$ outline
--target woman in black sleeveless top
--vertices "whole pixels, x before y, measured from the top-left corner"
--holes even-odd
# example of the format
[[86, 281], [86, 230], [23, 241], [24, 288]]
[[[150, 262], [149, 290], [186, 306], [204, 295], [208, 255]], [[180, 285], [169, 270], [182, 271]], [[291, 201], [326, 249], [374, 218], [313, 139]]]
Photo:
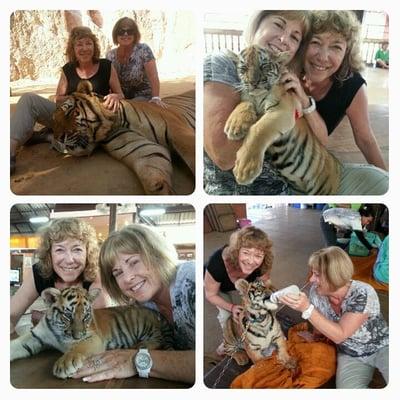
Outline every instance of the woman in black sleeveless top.
[[93, 227], [81, 220], [73, 218], [54, 219], [42, 232], [40, 245], [36, 252], [38, 261], [31, 269], [24, 273], [23, 284], [11, 299], [10, 308], [10, 325], [12, 334], [19, 319], [41, 294], [44, 289], [51, 287], [61, 290], [67, 287], [76, 286], [81, 286], [88, 290], [99, 287], [102, 291], [93, 304], [94, 308], [102, 308], [112, 304], [107, 292], [101, 287], [98, 264], [99, 251], [96, 233]]
[[346, 114], [349, 119], [355, 142], [369, 164], [343, 164], [339, 194], [383, 194], [387, 191], [388, 179], [387, 169], [369, 121], [366, 82], [360, 73], [363, 66], [360, 47], [361, 33], [361, 26], [353, 11], [319, 10], [311, 13], [311, 35], [305, 47], [303, 66], [304, 72], [300, 79], [295, 74], [287, 72], [282, 77], [282, 81], [287, 90], [293, 90], [299, 98], [303, 108], [303, 114], [313, 132], [324, 146], [328, 141], [328, 137], [340, 123]]
[[[89, 28], [80, 26], [72, 29], [68, 40], [66, 52], [68, 63], [63, 66], [55, 97], [56, 103], [34, 93], [23, 94], [17, 104], [16, 109], [11, 118], [10, 125], [11, 142], [10, 146], [11, 156], [11, 175], [15, 169], [15, 156], [17, 148], [22, 145], [31, 138], [35, 123], [39, 122], [47, 127], [51, 127], [53, 113], [56, 108], [56, 104], [64, 101], [66, 97], [75, 91], [80, 80], [85, 79], [89, 80], [92, 84], [95, 93], [104, 96], [104, 104], [109, 110], [116, 111], [120, 100], [124, 98], [116, 71], [109, 60], [100, 58], [100, 48], [96, 37]], [[51, 137], [46, 137], [42, 141], [51, 141]]]

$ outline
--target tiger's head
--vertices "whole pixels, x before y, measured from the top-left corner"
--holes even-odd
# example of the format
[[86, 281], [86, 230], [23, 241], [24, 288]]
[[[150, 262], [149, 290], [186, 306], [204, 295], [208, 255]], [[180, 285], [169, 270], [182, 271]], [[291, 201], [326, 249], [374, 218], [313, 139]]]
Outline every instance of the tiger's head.
[[75, 156], [85, 156], [90, 155], [97, 146], [97, 144], [103, 140], [111, 130], [116, 116], [116, 114], [106, 109], [102, 104], [102, 98], [96, 95], [93, 91], [92, 84], [87, 80], [81, 80], [78, 85], [77, 90], [62, 103], [58, 105], [53, 115], [53, 125], [54, 137], [53, 146], [62, 152]]
[[41, 295], [44, 300], [49, 307], [46, 313], [45, 319], [56, 335], [64, 340], [79, 340], [85, 337], [92, 320], [92, 304], [95, 299], [100, 293], [100, 289], [96, 288], [89, 291], [81, 287], [73, 286], [61, 290], [54, 288], [48, 288], [43, 291]]
[[257, 45], [251, 45], [242, 50], [239, 55], [237, 68], [241, 84], [240, 90], [251, 91], [256, 89], [269, 90], [279, 81], [283, 67], [286, 63], [289, 57], [289, 52], [282, 52], [278, 54], [274, 54], [267, 50], [267, 49]]
[[277, 304], [270, 301], [270, 297], [273, 292], [269, 286], [265, 285], [263, 281], [259, 279], [252, 282], [248, 282], [244, 279], [238, 279], [235, 283], [235, 287], [239, 292], [242, 298], [243, 306], [245, 311], [253, 313], [263, 312], [268, 310], [272, 311], [278, 308]]

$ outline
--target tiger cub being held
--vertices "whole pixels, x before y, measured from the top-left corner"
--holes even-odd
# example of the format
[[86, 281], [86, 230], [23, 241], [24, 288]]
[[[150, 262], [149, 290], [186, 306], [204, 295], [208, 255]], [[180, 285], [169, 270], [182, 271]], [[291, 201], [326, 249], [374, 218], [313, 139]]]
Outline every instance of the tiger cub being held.
[[167, 320], [155, 311], [143, 307], [131, 306], [123, 306], [92, 310], [92, 303], [99, 293], [101, 289], [93, 289], [88, 292], [83, 287], [69, 287], [61, 291], [55, 288], [49, 288], [43, 291], [41, 296], [49, 306], [45, 315], [29, 333], [11, 341], [11, 347], [10, 351], [11, 361], [32, 356], [47, 348], [54, 348], [64, 353], [55, 363], [53, 369], [53, 374], [60, 378], [69, 378], [80, 368], [88, 357], [111, 349], [134, 348], [144, 347], [150, 349], [173, 349], [173, 331]]
[[293, 370], [297, 369], [297, 364], [296, 360], [290, 357], [287, 351], [286, 340], [275, 314], [278, 305], [269, 300], [273, 291], [260, 280], [249, 283], [244, 279], [238, 279], [235, 284], [236, 289], [238, 290], [242, 298], [243, 312], [239, 319], [239, 324], [235, 323], [232, 317], [228, 319], [223, 332], [225, 350], [228, 356], [232, 356], [239, 365], [244, 365], [248, 363], [249, 359], [254, 363], [271, 355], [272, 351], [276, 349], [278, 360], [287, 368]]
[[302, 106], [294, 94], [286, 92], [279, 81], [287, 56], [286, 52], [276, 55], [257, 45], [253, 45], [244, 49], [238, 56], [233, 54], [232, 58], [236, 64], [240, 81], [241, 101], [229, 116], [224, 129], [229, 139], [236, 140], [244, 138], [243, 144], [237, 152], [235, 165], [233, 172], [238, 183], [246, 185], [251, 183], [261, 174], [265, 153], [269, 154], [271, 163], [299, 194], [336, 194], [340, 184], [341, 165], [339, 161], [327, 151], [310, 129], [306, 121], [302, 116]]

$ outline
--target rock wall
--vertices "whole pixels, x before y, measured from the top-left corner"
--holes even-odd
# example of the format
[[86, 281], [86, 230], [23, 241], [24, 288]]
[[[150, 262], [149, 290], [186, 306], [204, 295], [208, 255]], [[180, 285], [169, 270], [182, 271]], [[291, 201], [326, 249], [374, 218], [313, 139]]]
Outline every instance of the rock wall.
[[10, 81], [15, 82], [21, 80], [46, 81], [58, 81], [61, 66], [66, 63], [65, 50], [69, 32], [74, 26], [83, 25], [90, 27], [99, 39], [103, 57], [110, 48], [114, 47], [111, 34], [113, 26], [118, 19], [124, 16], [132, 17], [138, 24], [142, 37], [141, 41], [148, 44], [152, 49], [157, 60], [159, 74], [161, 79], [186, 77], [196, 75], [196, 50], [195, 39], [196, 35], [195, 18], [192, 12], [181, 11], [177, 12], [145, 10], [141, 11], [129, 10], [106, 11], [96, 10], [55, 10], [45, 11], [26, 10], [14, 12], [11, 16], [10, 25]]

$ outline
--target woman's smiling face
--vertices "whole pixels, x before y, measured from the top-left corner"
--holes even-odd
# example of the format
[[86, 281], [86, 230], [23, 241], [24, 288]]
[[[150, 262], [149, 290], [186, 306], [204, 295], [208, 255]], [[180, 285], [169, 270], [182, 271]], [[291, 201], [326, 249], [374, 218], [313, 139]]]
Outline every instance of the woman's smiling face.
[[301, 21], [290, 20], [278, 15], [271, 14], [265, 17], [261, 22], [254, 36], [253, 43], [266, 48], [275, 53], [288, 52], [289, 55], [287, 63], [288, 63], [292, 60], [300, 46], [302, 40], [303, 32]]
[[338, 33], [324, 32], [326, 33], [317, 34], [313, 35], [306, 49], [304, 61], [304, 68], [307, 78], [316, 83], [323, 82], [330, 78], [338, 71], [341, 66], [347, 50], [347, 43], [344, 37]]
[[118, 285], [124, 294], [124, 295], [141, 303], [151, 300], [161, 290], [162, 286], [160, 278], [155, 274], [153, 270], [144, 263], [140, 254], [134, 254], [120, 253], [117, 257], [113, 266], [112, 273]]

